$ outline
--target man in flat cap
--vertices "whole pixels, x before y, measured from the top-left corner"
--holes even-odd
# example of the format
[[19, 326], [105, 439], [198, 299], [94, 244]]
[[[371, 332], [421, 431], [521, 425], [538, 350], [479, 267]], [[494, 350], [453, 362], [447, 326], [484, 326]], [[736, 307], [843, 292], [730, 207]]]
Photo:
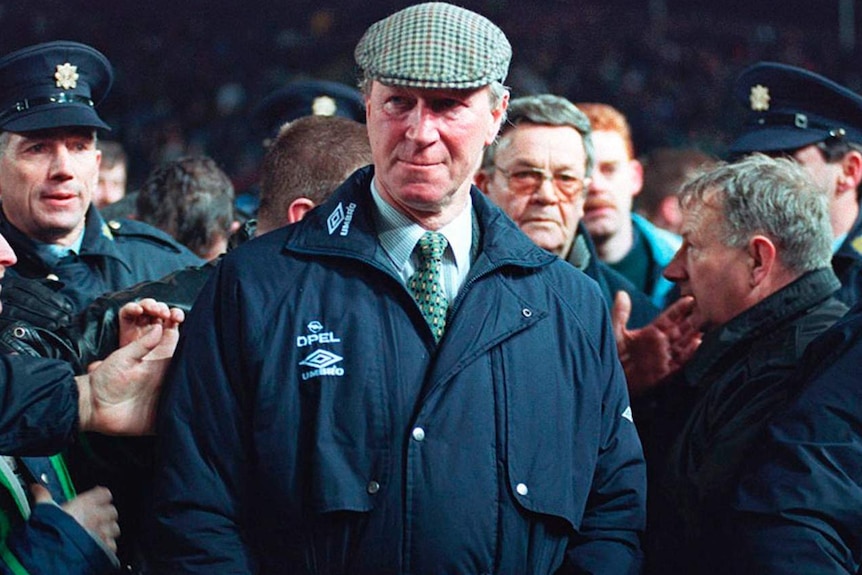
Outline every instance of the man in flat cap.
[[801, 68], [774, 62], [760, 62], [744, 70], [737, 79], [734, 88], [734, 96], [750, 113], [738, 137], [730, 146], [730, 153], [737, 156], [754, 152], [790, 156], [806, 168], [829, 196], [832, 229], [834, 238], [832, 266], [842, 285], [836, 296], [850, 306], [862, 299], [862, 213], [860, 209], [860, 184], [862, 180], [862, 96], [822, 76]]
[[540, 249], [470, 183], [484, 147], [493, 141], [505, 115], [509, 95], [503, 84], [512, 52], [503, 31], [474, 12], [443, 3], [413, 5], [369, 27], [354, 52], [361, 69], [373, 166], [356, 171], [330, 198], [299, 222], [242, 245], [225, 257], [186, 322], [159, 415], [152, 558], [158, 573], [328, 573], [375, 574], [636, 572], [640, 556], [638, 536], [644, 524], [645, 470], [607, 310], [596, 284], [553, 254]]
[[112, 82], [111, 66], [105, 56], [91, 47], [74, 42], [58, 41], [25, 48], [0, 59], [0, 195], [2, 199], [0, 230], [18, 255], [18, 263], [8, 271], [10, 276], [53, 280], [55, 289], [64, 296], [73, 312], [80, 310], [102, 293], [118, 290], [147, 279], [157, 279], [178, 268], [200, 263], [200, 259], [165, 234], [147, 225], [124, 220], [105, 222], [90, 202], [97, 185], [101, 153], [96, 146], [96, 130], [108, 128], [94, 108], [104, 97]]

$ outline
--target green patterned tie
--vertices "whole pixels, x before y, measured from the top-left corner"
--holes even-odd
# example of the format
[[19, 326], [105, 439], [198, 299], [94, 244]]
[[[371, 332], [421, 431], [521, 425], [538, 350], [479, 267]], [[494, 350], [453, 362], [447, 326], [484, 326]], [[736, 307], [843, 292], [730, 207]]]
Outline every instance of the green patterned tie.
[[437, 341], [441, 339], [445, 329], [446, 317], [449, 302], [443, 290], [442, 281], [442, 258], [448, 243], [445, 237], [441, 233], [428, 231], [424, 233], [417, 243], [416, 249], [419, 256], [419, 264], [416, 270], [407, 283], [408, 288], [419, 306]]

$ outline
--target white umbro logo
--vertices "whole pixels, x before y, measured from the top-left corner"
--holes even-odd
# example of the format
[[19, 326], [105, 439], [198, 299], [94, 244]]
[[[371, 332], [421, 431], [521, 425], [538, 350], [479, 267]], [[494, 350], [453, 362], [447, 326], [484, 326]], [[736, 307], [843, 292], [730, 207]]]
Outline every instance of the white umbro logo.
[[345, 219], [344, 211], [342, 203], [339, 203], [333, 212], [328, 216], [327, 221], [328, 232], [331, 236]]
[[327, 350], [319, 349], [313, 352], [298, 364], [310, 367], [320, 369], [328, 367], [342, 360], [342, 357]]

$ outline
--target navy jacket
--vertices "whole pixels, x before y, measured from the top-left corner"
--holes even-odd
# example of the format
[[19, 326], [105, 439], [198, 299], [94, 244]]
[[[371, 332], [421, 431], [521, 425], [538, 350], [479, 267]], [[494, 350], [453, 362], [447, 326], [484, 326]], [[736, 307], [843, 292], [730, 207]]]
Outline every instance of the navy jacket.
[[833, 268], [842, 285], [836, 296], [850, 307], [854, 306], [857, 302], [862, 301], [862, 212], [857, 219], [845, 240], [833, 256], [832, 261]]
[[45, 262], [36, 251], [34, 242], [11, 224], [0, 211], [0, 231], [18, 256], [18, 263], [7, 270], [7, 275], [43, 279], [51, 276], [63, 284], [59, 292], [68, 298], [72, 313], [80, 311], [95, 298], [105, 293], [118, 291], [143, 281], [159, 279], [178, 269], [205, 262], [166, 234], [146, 224], [129, 220], [116, 220], [106, 223], [92, 206], [87, 212], [85, 232], [80, 254], [65, 257], [57, 262]]
[[71, 366], [61, 361], [29, 357], [17, 357], [0, 354], [0, 453], [10, 455], [48, 455], [59, 452], [72, 443], [77, 432], [78, 418], [78, 392]]
[[756, 449], [746, 461], [746, 472], [739, 484], [733, 503], [735, 516], [726, 530], [726, 572], [744, 572], [770, 575], [805, 573], [856, 574], [862, 570], [862, 380], [859, 375], [862, 364], [862, 303], [810, 345], [798, 374], [788, 383], [798, 387], [800, 393], [783, 409], [776, 413]]
[[466, 283], [452, 305], [445, 335], [438, 347], [415, 302], [384, 258], [374, 230], [369, 167], [354, 174], [330, 199], [301, 222], [253, 240], [225, 256], [185, 323], [159, 412], [152, 557], [157, 573], [372, 574], [493, 573], [497, 574], [632, 573], [639, 567], [639, 535], [645, 519], [645, 469], [606, 307], [594, 282], [555, 256], [539, 249], [474, 187], [472, 200], [481, 231], [478, 254]]
[[6, 471], [0, 469], [0, 508], [3, 514], [0, 523], [0, 575], [39, 575], [51, 573], [61, 573], [65, 575], [104, 575], [117, 572], [119, 563], [115, 555], [59, 506], [76, 495], [61, 456], [50, 457], [18, 458], [17, 463], [21, 474], [29, 481], [36, 481], [49, 490], [56, 505], [48, 503], [32, 505], [26, 516], [19, 499], [29, 492], [19, 491], [17, 495], [10, 486], [19, 480], [13, 476], [7, 476]]
[[[72, 443], [78, 425], [78, 394], [71, 367], [64, 362], [38, 358], [0, 355], [0, 395], [2, 402], [0, 413], [0, 454], [19, 455], [18, 464], [28, 481], [39, 481], [49, 490], [58, 505], [74, 495], [74, 490], [60, 456], [43, 457], [60, 451]], [[55, 505], [41, 504], [34, 506], [29, 516], [24, 516], [12, 486], [18, 479], [0, 473], [0, 573], [12, 575], [55, 573], [90, 575], [114, 572], [116, 558], [108, 552], [68, 514]]]

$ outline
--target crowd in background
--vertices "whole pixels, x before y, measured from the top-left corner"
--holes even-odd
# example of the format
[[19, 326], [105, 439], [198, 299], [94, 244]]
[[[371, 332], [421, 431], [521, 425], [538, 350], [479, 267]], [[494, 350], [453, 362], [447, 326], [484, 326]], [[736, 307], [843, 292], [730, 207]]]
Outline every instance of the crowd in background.
[[[26, 4], [7, 2], [0, 4], [0, 50], [4, 53], [34, 43], [60, 38], [87, 42], [105, 53], [115, 66], [116, 76], [111, 95], [100, 108], [114, 131], [105, 137], [121, 141], [130, 154], [130, 189], [137, 188], [155, 164], [185, 155], [204, 153], [214, 158], [231, 177], [239, 194], [257, 182], [263, 132], [252, 120], [254, 108], [265, 96], [291, 80], [312, 77], [356, 84], [352, 50], [366, 25], [405, 4], [391, 0], [331, 4], [305, 0], [286, 2], [111, 2], [87, 7], [78, 2], [47, 1]], [[577, 101], [609, 101], [629, 117], [639, 155], [659, 146], [695, 145], [720, 157], [744, 113], [731, 99], [730, 87], [735, 74], [757, 60], [776, 60], [819, 72], [859, 92], [862, 86], [855, 53], [839, 46], [838, 24], [825, 16], [834, 10], [831, 2], [821, 7], [824, 17], [813, 19], [789, 5], [765, 21], [726, 4], [670, 3], [662, 16], [656, 13], [655, 2], [542, 1], [472, 0], [461, 3], [495, 20], [513, 42], [514, 54], [508, 82], [514, 97], [538, 93], [555, 93]]]

